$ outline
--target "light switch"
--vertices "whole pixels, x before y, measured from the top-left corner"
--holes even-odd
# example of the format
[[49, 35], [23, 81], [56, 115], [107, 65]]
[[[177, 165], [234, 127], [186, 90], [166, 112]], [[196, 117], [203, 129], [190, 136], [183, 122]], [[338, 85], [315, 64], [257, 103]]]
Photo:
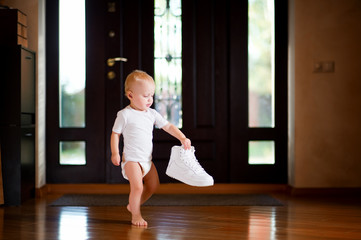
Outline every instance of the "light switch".
[[331, 73], [335, 71], [335, 62], [333, 61], [315, 61], [313, 65], [313, 72], [316, 73]]
[[334, 72], [335, 68], [334, 67], [334, 62], [332, 61], [326, 61], [328, 62], [323, 62], [322, 66], [323, 72]]
[[313, 72], [318, 73], [322, 72], [322, 62], [314, 62], [313, 68]]

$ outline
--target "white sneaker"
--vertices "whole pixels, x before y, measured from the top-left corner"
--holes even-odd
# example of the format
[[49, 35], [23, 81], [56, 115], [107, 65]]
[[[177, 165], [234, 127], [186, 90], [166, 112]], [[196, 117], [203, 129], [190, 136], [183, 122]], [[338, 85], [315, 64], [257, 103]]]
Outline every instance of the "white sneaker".
[[194, 154], [195, 150], [193, 145], [190, 150], [186, 150], [181, 146], [173, 146], [171, 152], [170, 160], [166, 172], [166, 174], [171, 177], [189, 185], [194, 186], [202, 187], [203, 186], [212, 186], [214, 183], [213, 177], [208, 174], [202, 167], [199, 163]]

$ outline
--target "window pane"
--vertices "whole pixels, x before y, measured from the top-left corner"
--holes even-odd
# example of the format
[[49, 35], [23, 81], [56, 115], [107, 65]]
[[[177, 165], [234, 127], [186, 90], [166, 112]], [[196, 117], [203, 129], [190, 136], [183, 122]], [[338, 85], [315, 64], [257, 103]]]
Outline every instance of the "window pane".
[[249, 152], [248, 157], [249, 155], [248, 163], [251, 164], [275, 164], [274, 142], [275, 141], [249, 141]]
[[85, 73], [86, 69], [85, 64], [85, 0], [59, 0], [59, 117], [60, 127], [85, 127]]
[[181, 0], [155, 0], [154, 11], [154, 57], [156, 90], [155, 93], [155, 108], [165, 118], [176, 126], [182, 128], [182, 43]]
[[248, 79], [249, 101], [249, 127], [274, 127], [274, 0], [249, 0], [248, 19]]
[[85, 165], [86, 163], [86, 145], [85, 141], [61, 141], [59, 144], [59, 154], [60, 152], [59, 160], [61, 165]]

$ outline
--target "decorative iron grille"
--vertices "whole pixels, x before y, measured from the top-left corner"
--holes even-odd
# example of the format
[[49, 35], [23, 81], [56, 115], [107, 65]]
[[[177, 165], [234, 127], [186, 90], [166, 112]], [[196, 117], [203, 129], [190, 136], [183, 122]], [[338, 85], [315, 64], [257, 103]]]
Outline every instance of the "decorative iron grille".
[[181, 129], [182, 125], [182, 21], [181, 16], [182, 12], [181, 5], [181, 0], [155, 0], [154, 11], [154, 58], [156, 90], [155, 91], [155, 107], [158, 112], [170, 122]]

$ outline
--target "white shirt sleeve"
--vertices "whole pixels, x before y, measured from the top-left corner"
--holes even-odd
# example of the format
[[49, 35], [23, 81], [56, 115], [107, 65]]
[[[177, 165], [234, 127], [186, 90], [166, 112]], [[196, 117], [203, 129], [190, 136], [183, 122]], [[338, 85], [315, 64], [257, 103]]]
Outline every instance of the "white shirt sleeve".
[[162, 128], [169, 123], [166, 119], [161, 116], [160, 113], [159, 114], [156, 110], [152, 109], [152, 111], [155, 117], [155, 126], [158, 128]]
[[119, 134], [122, 134], [124, 130], [124, 128], [126, 124], [126, 119], [124, 115], [124, 112], [123, 111], [119, 111], [117, 114], [117, 117], [114, 123], [112, 131]]

